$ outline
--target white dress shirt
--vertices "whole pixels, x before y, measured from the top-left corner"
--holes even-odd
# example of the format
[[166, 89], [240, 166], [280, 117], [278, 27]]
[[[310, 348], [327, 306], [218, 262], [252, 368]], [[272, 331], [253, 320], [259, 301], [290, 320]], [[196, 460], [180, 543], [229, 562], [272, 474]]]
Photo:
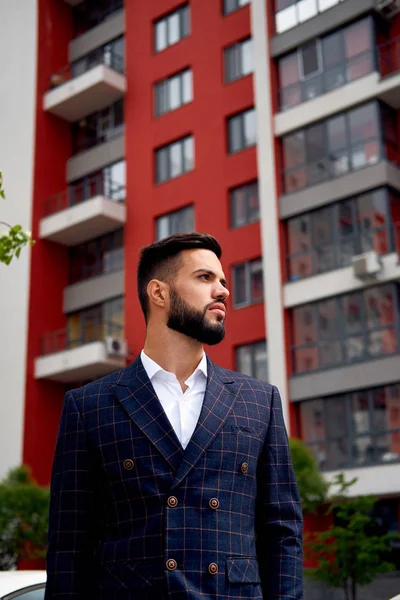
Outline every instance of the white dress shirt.
[[202, 407], [207, 383], [207, 364], [206, 355], [204, 354], [199, 364], [193, 373], [185, 382], [187, 389], [183, 392], [180, 384], [175, 374], [165, 370], [149, 357], [142, 350], [141, 355], [142, 363], [166, 414], [182, 446], [185, 449], [196, 427]]

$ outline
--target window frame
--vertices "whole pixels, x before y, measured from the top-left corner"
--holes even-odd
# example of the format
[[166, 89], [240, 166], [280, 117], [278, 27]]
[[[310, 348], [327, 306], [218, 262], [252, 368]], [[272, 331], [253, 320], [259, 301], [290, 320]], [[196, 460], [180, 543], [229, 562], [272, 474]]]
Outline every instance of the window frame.
[[[96, 277], [104, 276], [116, 272], [124, 270], [124, 229], [118, 229], [116, 230], [75, 246], [69, 247], [69, 285], [91, 280]], [[120, 253], [120, 259], [116, 258], [113, 254]], [[95, 250], [91, 253], [88, 251], [91, 246]], [[80, 272], [80, 276], [74, 275], [75, 271]], [[111, 264], [107, 266], [107, 260], [111, 260]], [[91, 264], [90, 256], [95, 262]]]
[[[305, 437], [303, 437], [305, 443], [312, 450], [317, 447], [323, 447], [326, 453], [330, 443], [344, 439], [347, 447], [347, 461], [345, 465], [329, 465], [326, 467], [319, 465], [320, 469], [326, 472], [343, 468], [363, 468], [375, 465], [382, 465], [400, 462], [400, 453], [397, 459], [383, 461], [379, 460], [379, 456], [377, 452], [377, 440], [384, 435], [400, 434], [400, 427], [392, 427], [380, 429], [376, 429], [375, 424], [375, 417], [374, 402], [376, 393], [385, 392], [390, 395], [391, 390], [395, 388], [400, 388], [400, 382], [364, 389], [356, 390], [352, 392], [302, 401], [300, 404], [300, 420], [303, 431], [305, 429], [302, 422], [303, 418], [302, 411], [306, 404], [310, 405], [314, 402], [321, 402], [322, 406], [322, 418], [324, 433], [324, 437], [319, 440], [309, 440]], [[328, 403], [334, 403], [340, 400], [345, 402], [346, 424], [346, 431], [344, 436], [331, 436], [326, 425], [328, 421]], [[354, 415], [356, 412], [353, 407], [353, 404], [359, 394], [365, 394], [367, 398], [367, 405], [369, 427], [364, 431], [358, 434], [354, 427]], [[355, 441], [362, 439], [370, 439], [373, 451], [374, 459], [357, 462], [355, 455]]]
[[[280, 62], [293, 56], [297, 58], [298, 78], [297, 82], [284, 86], [279, 85], [278, 91], [279, 101], [279, 112], [283, 112], [317, 97], [319, 97], [378, 70], [378, 66], [375, 48], [375, 28], [373, 18], [369, 15], [325, 35], [320, 36], [303, 44], [296, 49], [288, 53], [277, 61], [278, 75]], [[346, 35], [353, 26], [362, 23], [366, 26], [370, 48], [350, 57], [346, 57]], [[324, 56], [324, 42], [334, 35], [340, 35], [340, 47], [344, 58], [333, 66], [325, 65]], [[317, 47], [319, 67], [318, 72], [304, 78], [304, 60], [303, 53], [305, 46], [315, 40]], [[351, 67], [366, 59], [369, 58], [371, 69], [360, 75], [352, 77], [350, 71]], [[287, 93], [300, 97], [299, 101], [283, 102]], [[342, 77], [342, 83], [333, 85], [331, 79], [333, 75]]]
[[[260, 221], [260, 208], [259, 185], [258, 178], [230, 189], [229, 192], [229, 202], [230, 224], [230, 229], [237, 229]], [[244, 223], [237, 223], [237, 208], [235, 205], [236, 200], [235, 195], [241, 191], [243, 191], [245, 198], [244, 200], [245, 204], [246, 219]], [[256, 192], [258, 199], [258, 218], [250, 218], [250, 209], [249, 205], [252, 189]]]
[[[224, 48], [224, 82], [227, 84], [232, 83], [238, 80], [253, 74], [254, 72], [254, 44], [252, 36], [248, 36]], [[244, 73], [243, 56], [243, 49], [245, 44], [251, 43], [252, 70], [248, 72]], [[234, 72], [230, 68], [233, 63], [235, 67]]]
[[[158, 216], [155, 220], [155, 236], [156, 242], [174, 233], [182, 232], [178, 231], [172, 230], [170, 220], [179, 213], [187, 212], [189, 214], [190, 210], [192, 221], [192, 228], [189, 232], [195, 230], [195, 204], [190, 204], [164, 214]], [[160, 219], [167, 219], [168, 225], [168, 232], [167, 236], [159, 236], [159, 231]]]
[[[283, 194], [292, 194], [311, 187], [325, 181], [332, 180], [352, 172], [355, 172], [384, 160], [392, 161], [387, 154], [382, 123], [383, 107], [388, 117], [395, 118], [395, 111], [378, 100], [372, 100], [333, 115], [300, 129], [291, 132], [281, 138], [281, 152], [282, 164], [281, 175]], [[358, 141], [352, 141], [350, 126], [351, 119], [355, 112], [372, 107], [375, 112], [376, 137], [367, 137]], [[317, 126], [323, 126], [325, 141], [325, 153], [316, 161], [308, 161], [307, 140], [307, 133]], [[302, 153], [304, 157], [304, 162], [299, 162], [289, 167], [285, 167], [285, 141], [292, 139], [300, 139], [300, 135], [302, 139]], [[345, 146], [334, 148], [332, 144], [332, 138], [329, 134], [329, 126], [336, 120], [344, 117], [346, 138]], [[354, 165], [357, 148], [362, 147], [367, 148], [370, 143], [376, 143], [376, 160], [373, 161], [365, 155], [363, 164], [359, 166]], [[326, 175], [321, 179], [311, 180], [309, 175], [310, 169], [321, 164], [326, 171]], [[293, 175], [300, 176], [300, 183], [288, 187], [286, 179]], [[344, 168], [340, 167], [340, 161], [345, 157]], [[394, 153], [397, 158], [399, 153], [398, 145]]]
[[[250, 108], [245, 109], [228, 117], [227, 120], [228, 148], [228, 154], [233, 155], [244, 150], [257, 146], [257, 131], [256, 110], [255, 106]], [[256, 134], [256, 138], [254, 143], [249, 144], [245, 144], [246, 137], [245, 124], [245, 116], [251, 113], [254, 113], [254, 118]], [[239, 122], [240, 135], [239, 133], [240, 141], [240, 148], [233, 150], [232, 147], [232, 142], [231, 127], [235, 120]]]
[[[383, 256], [396, 251], [395, 239], [391, 217], [391, 200], [394, 194], [400, 203], [400, 194], [393, 193], [388, 186], [381, 186], [368, 191], [346, 198], [329, 205], [320, 207], [294, 216], [285, 221], [286, 233], [286, 282], [291, 283], [321, 274], [331, 272], [337, 269], [349, 267], [351, 263], [344, 261], [342, 252], [345, 244], [353, 243], [354, 252], [353, 257], [367, 251], [363, 246], [367, 233], [372, 237], [384, 232], [387, 244], [387, 252], [382, 252]], [[327, 209], [331, 211], [331, 219], [333, 232], [331, 245], [334, 257], [332, 268], [319, 269], [315, 254], [317, 247], [321, 248], [322, 244], [317, 244], [313, 236], [313, 227], [315, 215]], [[384, 201], [384, 210], [386, 217], [384, 225], [376, 226], [366, 229], [361, 220], [360, 201], [372, 195], [378, 200], [380, 194]], [[289, 252], [291, 238], [289, 228], [291, 223], [299, 222], [306, 217], [309, 222], [308, 236], [310, 241], [308, 249]], [[340, 230], [340, 208], [350, 203], [353, 233], [345, 237]], [[303, 276], [292, 275], [291, 260], [303, 257], [311, 263], [311, 272]]]
[[[263, 351], [265, 352], [267, 359], [267, 364], [266, 369], [267, 377], [266, 382], [269, 376], [268, 373], [268, 344], [266, 339], [262, 339], [247, 343], [238, 345], [234, 348], [235, 360], [234, 359], [235, 366], [235, 370], [238, 372], [254, 378], [256, 378], [257, 372], [256, 363], [257, 365], [256, 354], [257, 350], [263, 343], [264, 345]], [[250, 352], [251, 366], [251, 375], [246, 374], [240, 369], [239, 360], [239, 351], [244, 348], [249, 348]]]
[[[315, 340], [294, 345], [293, 332], [291, 342], [291, 359], [293, 376], [301, 376], [305, 374], [317, 373], [336, 368], [358, 364], [395, 355], [400, 353], [400, 318], [399, 289], [395, 282], [385, 282], [385, 283], [366, 288], [362, 288], [358, 290], [313, 302], [292, 309], [291, 318], [293, 323], [292, 332], [296, 330], [296, 311], [307, 308], [312, 312], [315, 331]], [[393, 323], [369, 327], [366, 315], [366, 295], [375, 289], [390, 289], [394, 315]], [[345, 332], [345, 312], [342, 299], [357, 295], [361, 298], [361, 328], [359, 332]], [[336, 336], [330, 339], [321, 335], [320, 317], [319, 306], [329, 301], [335, 302], [338, 322], [338, 326], [336, 330]], [[369, 351], [368, 342], [371, 334], [387, 331], [391, 330], [395, 335], [396, 347], [393, 352], [383, 352], [376, 354]], [[318, 365], [314, 368], [299, 371], [296, 367], [296, 352], [303, 349], [315, 349]], [[323, 365], [322, 350], [323, 344], [331, 344], [331, 348], [334, 343], [338, 343], [340, 350], [341, 358], [336, 364]], [[362, 352], [359, 357], [347, 361], [346, 352], [346, 342], [355, 337], [362, 339]]]
[[[263, 289], [262, 297], [258, 299], [254, 299], [252, 296], [252, 275], [254, 275], [251, 270], [255, 263], [260, 262], [260, 270], [263, 281], [264, 274], [262, 257], [259, 257], [238, 263], [232, 266], [232, 280], [233, 284], [232, 305], [234, 309], [242, 308], [264, 302], [264, 291]], [[236, 282], [236, 278], [235, 274], [237, 269], [244, 268], [245, 276], [245, 293], [246, 299], [242, 302], [237, 302], [236, 299], [237, 295]]]
[[[85, 130], [82, 132], [83, 127], [80, 127], [81, 120], [72, 123], [71, 132], [72, 130], [72, 140], [73, 156], [105, 143], [123, 135], [125, 127], [125, 109], [123, 99], [120, 99], [105, 108], [90, 114], [84, 117], [85, 125]], [[116, 117], [119, 107], [121, 107], [122, 115], [122, 123], [116, 123], [117, 119]], [[107, 119], [109, 122], [109, 126], [103, 130], [102, 123]], [[80, 139], [82, 134], [82, 142]]]
[[[177, 7], [171, 11], [156, 19], [153, 23], [153, 48], [155, 55], [166, 50], [170, 47], [180, 42], [191, 35], [191, 12], [189, 3], [185, 3]], [[171, 42], [169, 40], [170, 35], [169, 28], [169, 19], [176, 15], [177, 15], [179, 20], [179, 29], [178, 40]], [[166, 44], [163, 48], [157, 49], [157, 27], [163, 23], [165, 23], [166, 29]], [[185, 21], [187, 21], [187, 32], [184, 31], [185, 27]]]
[[[182, 70], [159, 81], [153, 85], [154, 105], [154, 116], [159, 117], [173, 111], [177, 110], [183, 106], [192, 102], [193, 100], [193, 72], [190, 66]], [[172, 83], [172, 81], [177, 79], [179, 80], [179, 104], [174, 107], [169, 107], [169, 87]], [[190, 100], [184, 101], [184, 76], [190, 73]]]
[[[227, 16], [243, 8], [251, 3], [251, 0], [244, 0], [244, 4], [240, 4], [241, 0], [222, 0], [222, 15]], [[234, 4], [234, 7], [230, 9], [228, 7], [228, 3], [231, 2]]]
[[[155, 149], [154, 153], [155, 155], [155, 183], [158, 185], [175, 179], [185, 174], [193, 171], [195, 167], [195, 153], [194, 136], [193, 134], [189, 134], [170, 143], [161, 147]], [[179, 144], [180, 148], [182, 171], [178, 174], [172, 176], [171, 161], [171, 150]], [[186, 161], [185, 154], [185, 146], [187, 141], [192, 140], [193, 150], [193, 164], [192, 168], [188, 169], [185, 168]], [[160, 179], [159, 175], [160, 171], [159, 166], [159, 158], [166, 155], [167, 175], [166, 179]]]

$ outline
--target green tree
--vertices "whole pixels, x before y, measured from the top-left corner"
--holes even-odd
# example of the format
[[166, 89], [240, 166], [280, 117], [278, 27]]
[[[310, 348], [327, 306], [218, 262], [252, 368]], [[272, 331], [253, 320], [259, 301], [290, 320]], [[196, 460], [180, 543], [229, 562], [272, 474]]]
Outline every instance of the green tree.
[[299, 439], [291, 438], [289, 440], [290, 451], [297, 482], [303, 510], [304, 513], [315, 512], [320, 506], [326, 502], [329, 486], [318, 468], [317, 462], [310, 448]]
[[385, 559], [391, 552], [390, 541], [398, 537], [396, 534], [379, 535], [373, 515], [373, 510], [377, 499], [372, 496], [364, 496], [348, 498], [344, 495], [349, 487], [354, 484], [355, 480], [348, 482], [344, 481], [344, 477], [341, 473], [335, 480], [334, 485], [340, 487], [340, 492], [329, 506], [328, 513], [333, 513], [334, 521], [331, 527], [326, 531], [314, 534], [313, 540], [306, 543], [306, 550], [312, 553], [318, 564], [316, 568], [307, 570], [306, 575], [315, 580], [326, 583], [329, 587], [342, 588], [345, 600], [357, 600], [357, 588], [372, 583], [377, 575], [394, 570], [395, 566]]
[[41, 558], [45, 556], [47, 544], [48, 514], [50, 497], [49, 488], [37, 485], [31, 477], [29, 469], [25, 466], [21, 466], [9, 471], [5, 479], [0, 482], [0, 570], [7, 570], [14, 567], [20, 558]]
[[[0, 231], [0, 262], [9, 265], [14, 257], [19, 258], [22, 249], [25, 246], [35, 244], [32, 240], [29, 232], [25, 232], [20, 225], [16, 225], [12, 226], [5, 222], [0, 221], [0, 225], [7, 229]], [[3, 186], [3, 180], [2, 171], [0, 171], [0, 198], [5, 200], [5, 194]]]

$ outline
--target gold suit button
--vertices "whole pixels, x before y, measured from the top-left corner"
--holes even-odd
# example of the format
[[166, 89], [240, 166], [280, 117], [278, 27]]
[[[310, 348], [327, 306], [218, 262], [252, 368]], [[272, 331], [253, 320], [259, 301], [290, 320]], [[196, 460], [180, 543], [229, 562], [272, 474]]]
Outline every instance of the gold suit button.
[[210, 563], [208, 569], [209, 573], [213, 575], [217, 574], [218, 572], [218, 565], [215, 563]]
[[211, 498], [209, 502], [209, 506], [213, 509], [217, 509], [219, 506], [219, 500], [216, 498]]
[[177, 568], [177, 564], [176, 560], [172, 559], [168, 559], [166, 562], [166, 566], [168, 570], [172, 571], [176, 569]]
[[241, 472], [244, 474], [248, 472], [248, 469], [249, 467], [247, 462], [243, 462], [240, 468], [241, 468]]
[[172, 496], [168, 498], [167, 503], [169, 507], [173, 508], [177, 506], [178, 505], [178, 501], [176, 497]]
[[126, 470], [132, 470], [134, 467], [134, 461], [130, 459], [125, 459], [123, 465]]

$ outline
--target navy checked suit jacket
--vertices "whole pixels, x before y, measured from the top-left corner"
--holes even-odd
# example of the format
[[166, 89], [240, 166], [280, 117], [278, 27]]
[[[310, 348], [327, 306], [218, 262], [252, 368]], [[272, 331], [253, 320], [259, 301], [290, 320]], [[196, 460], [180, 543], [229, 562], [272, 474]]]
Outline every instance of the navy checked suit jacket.
[[225, 599], [302, 600], [302, 517], [298, 493], [289, 453], [279, 394], [272, 385], [217, 367], [209, 358], [207, 388], [199, 421], [187, 448], [183, 449], [161, 405], [139, 357], [132, 364], [120, 371], [68, 393], [65, 399], [52, 472], [46, 600], [78, 599], [83, 600], [176, 600]]

